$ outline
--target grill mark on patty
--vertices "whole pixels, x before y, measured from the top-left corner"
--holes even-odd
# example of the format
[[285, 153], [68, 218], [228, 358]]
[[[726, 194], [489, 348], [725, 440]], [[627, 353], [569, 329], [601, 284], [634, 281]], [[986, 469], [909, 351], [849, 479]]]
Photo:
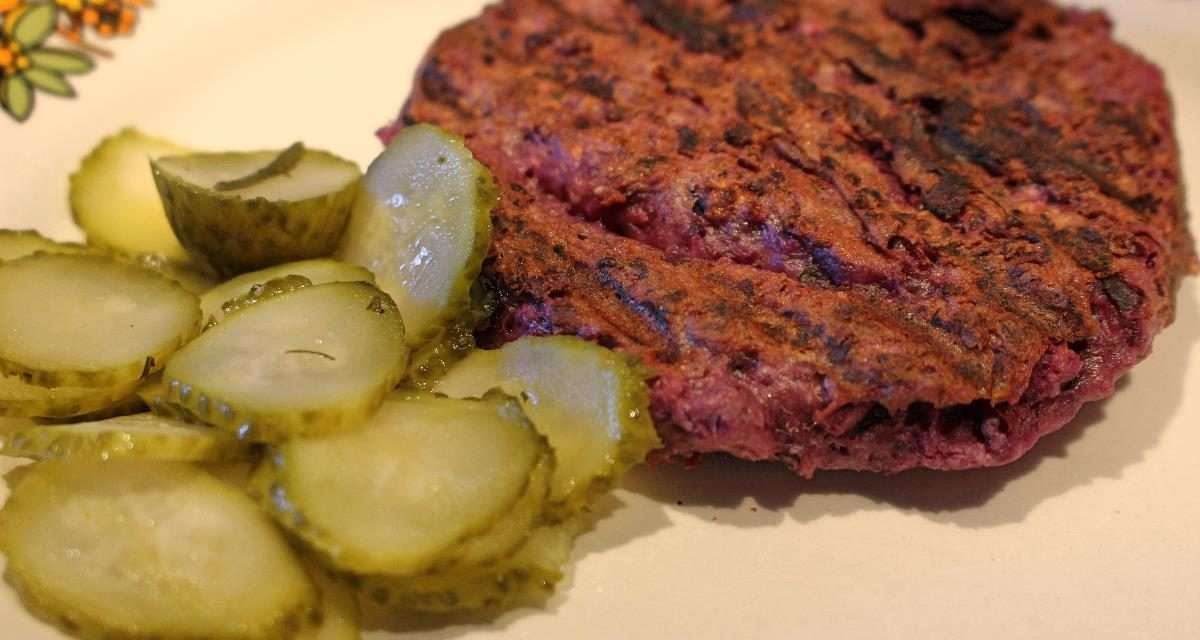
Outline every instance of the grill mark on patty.
[[723, 55], [731, 55], [737, 53], [739, 44], [736, 38], [723, 25], [706, 22], [675, 3], [667, 0], [635, 0], [635, 4], [648, 24], [665, 34], [682, 42], [687, 50], [696, 53], [713, 53]]

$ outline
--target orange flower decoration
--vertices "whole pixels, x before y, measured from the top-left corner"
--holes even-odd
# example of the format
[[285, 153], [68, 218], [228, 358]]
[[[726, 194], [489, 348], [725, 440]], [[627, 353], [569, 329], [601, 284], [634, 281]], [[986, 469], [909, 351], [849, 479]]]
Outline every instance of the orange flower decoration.
[[82, 42], [85, 30], [89, 30], [103, 38], [109, 38], [130, 33], [136, 24], [139, 8], [152, 5], [151, 0], [55, 0], [66, 22], [60, 29], [60, 33], [74, 42]]

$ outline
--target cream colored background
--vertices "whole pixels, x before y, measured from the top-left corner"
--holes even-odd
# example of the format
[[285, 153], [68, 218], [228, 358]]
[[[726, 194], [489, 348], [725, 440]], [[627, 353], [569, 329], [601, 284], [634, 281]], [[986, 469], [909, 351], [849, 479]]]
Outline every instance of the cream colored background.
[[[404, 638], [1022, 638], [1200, 638], [1200, 297], [1194, 279], [1181, 290], [1178, 320], [1156, 343], [1154, 355], [1131, 375], [1116, 398], [1085, 410], [1078, 421], [1009, 468], [955, 474], [911, 473], [892, 478], [828, 473], [806, 483], [775, 467], [713, 462], [695, 470], [640, 469], [604, 507], [612, 513], [578, 544], [574, 571], [547, 611], [513, 612], [493, 622], [464, 622], [440, 629], [414, 623]], [[118, 57], [78, 80], [76, 102], [41, 96], [31, 122], [17, 127], [0, 116], [0, 225], [39, 228], [60, 237], [74, 237], [64, 201], [66, 174], [99, 136], [127, 124], [208, 148], [282, 146], [297, 139], [344, 153], [365, 165], [379, 149], [370, 132], [397, 112], [418, 58], [439, 29], [474, 14], [483, 3], [475, 1], [162, 0], [145, 15], [136, 36], [117, 47]], [[1195, 51], [1200, 35], [1200, 3], [1183, 0], [1108, 0], [1120, 37], [1166, 67], [1177, 108], [1193, 212], [1200, 212], [1200, 78]], [[0, 640], [39, 640], [59, 637], [23, 613], [7, 589], [0, 587]]]

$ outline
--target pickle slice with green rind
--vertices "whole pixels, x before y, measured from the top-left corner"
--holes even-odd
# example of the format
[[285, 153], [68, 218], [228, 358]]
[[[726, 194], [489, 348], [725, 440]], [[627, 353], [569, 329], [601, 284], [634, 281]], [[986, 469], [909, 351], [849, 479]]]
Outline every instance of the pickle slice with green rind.
[[490, 213], [498, 198], [490, 172], [473, 157], [461, 139], [428, 124], [406, 127], [369, 167], [339, 251], [340, 258], [373, 271], [380, 287], [394, 298], [406, 321], [409, 345], [415, 348], [432, 340], [468, 309], [470, 290], [479, 273], [490, 239]]
[[96, 421], [57, 425], [42, 425], [14, 432], [0, 442], [0, 455], [41, 459], [62, 458], [104, 460], [131, 458], [188, 462], [213, 462], [243, 459], [248, 455], [249, 445], [224, 432], [148, 413], [142, 413]]
[[121, 403], [136, 390], [136, 383], [107, 388], [69, 387], [45, 387], [28, 384], [15, 377], [0, 376], [0, 416], [16, 417], [67, 418], [93, 413]]
[[459, 567], [448, 571], [433, 572], [411, 577], [365, 576], [359, 580], [359, 592], [363, 605], [401, 612], [419, 612], [440, 614], [480, 609], [499, 609], [538, 604], [549, 596], [563, 576], [563, 568], [569, 558], [574, 539], [582, 529], [579, 519], [570, 519], [559, 524], [536, 527], [517, 551], [510, 556], [491, 564]]
[[32, 612], [85, 639], [149, 640], [153, 638], [186, 638], [216, 640], [284, 640], [293, 636], [316, 602], [315, 588], [283, 536], [246, 495], [189, 464], [143, 460], [100, 461], [41, 462], [25, 472], [0, 514], [0, 549], [7, 557], [6, 577]]
[[0, 262], [17, 259], [37, 252], [56, 253], [92, 253], [96, 251], [84, 245], [73, 243], [63, 243], [46, 238], [36, 231], [32, 230], [20, 230], [0, 229]]
[[530, 420], [554, 450], [557, 464], [551, 484], [551, 500], [571, 507], [587, 500], [591, 493], [608, 487], [623, 471], [644, 460], [646, 455], [660, 444], [649, 415], [648, 392], [643, 377], [619, 354], [581, 339], [568, 336], [524, 337], [497, 350], [474, 352], [456, 365], [434, 385], [433, 391], [453, 397], [478, 397], [496, 388], [519, 398]]
[[287, 263], [237, 276], [207, 291], [201, 297], [201, 309], [206, 322], [210, 320], [218, 322], [223, 318], [222, 305], [229, 300], [246, 294], [254, 285], [290, 275], [303, 276], [313, 284], [323, 284], [331, 282], [374, 282], [374, 277], [367, 269], [332, 259], [321, 258]]
[[328, 256], [337, 248], [355, 199], [361, 174], [356, 164], [324, 151], [305, 149], [291, 170], [254, 181], [242, 188], [217, 190], [218, 183], [244, 177], [270, 164], [280, 153], [274, 151], [188, 154], [160, 158], [152, 163], [153, 174], [173, 231], [194, 259], [226, 277], [288, 262]]
[[89, 243], [128, 254], [153, 253], [162, 255], [169, 260], [187, 262], [188, 255], [170, 227], [149, 168], [149, 162], [157, 157], [187, 153], [188, 149], [167, 140], [146, 135], [134, 129], [127, 128], [104, 140], [83, 160], [79, 169], [70, 176], [69, 193], [70, 206], [76, 222], [84, 231]]
[[179, 405], [203, 421], [233, 432], [244, 440], [275, 442], [291, 438], [336, 432], [356, 427], [371, 415], [402, 376], [407, 363], [408, 350], [404, 342], [404, 324], [389, 297], [370, 284], [337, 282], [307, 287], [268, 299], [231, 315], [199, 336], [171, 358], [164, 372], [168, 402]]
[[55, 254], [37, 254], [0, 264], [0, 371], [37, 386], [110, 387], [125, 385], [150, 376], [173, 353], [199, 331], [199, 300], [174, 282], [151, 271], [102, 256]]
[[441, 557], [465, 540], [485, 532], [502, 519], [524, 494], [533, 470], [546, 449], [513, 401], [498, 395], [481, 400], [457, 400], [396, 391], [362, 429], [318, 438], [293, 440], [276, 447], [264, 463], [254, 483], [265, 505], [279, 521], [340, 570], [393, 575], [417, 574], [435, 565]]

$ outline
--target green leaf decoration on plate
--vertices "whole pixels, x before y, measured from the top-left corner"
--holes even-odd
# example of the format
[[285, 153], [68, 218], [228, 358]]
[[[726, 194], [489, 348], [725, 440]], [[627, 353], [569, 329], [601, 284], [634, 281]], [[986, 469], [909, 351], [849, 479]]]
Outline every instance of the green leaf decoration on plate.
[[57, 72], [63, 74], [78, 74], [91, 71], [95, 66], [92, 60], [82, 53], [68, 50], [47, 47], [29, 53], [29, 58], [35, 67]]
[[74, 97], [75, 91], [60, 73], [40, 67], [35, 66], [22, 73], [23, 77], [34, 87], [44, 92], [63, 97]]
[[34, 96], [32, 88], [28, 81], [21, 75], [16, 75], [4, 79], [0, 85], [0, 100], [8, 112], [19, 122], [25, 121], [32, 111], [34, 103]]
[[38, 47], [55, 31], [58, 13], [55, 5], [51, 3], [30, 5], [24, 13], [17, 19], [12, 32], [12, 40], [26, 50]]
[[61, 0], [0, 0], [0, 109], [19, 122], [25, 122], [32, 113], [38, 92], [61, 97], [74, 97], [76, 93], [67, 76], [87, 73], [95, 68], [94, 55], [111, 56], [109, 52], [93, 43], [91, 37], [104, 39], [131, 34], [136, 23], [138, 9], [149, 5], [149, 0], [90, 0], [84, 3]]

